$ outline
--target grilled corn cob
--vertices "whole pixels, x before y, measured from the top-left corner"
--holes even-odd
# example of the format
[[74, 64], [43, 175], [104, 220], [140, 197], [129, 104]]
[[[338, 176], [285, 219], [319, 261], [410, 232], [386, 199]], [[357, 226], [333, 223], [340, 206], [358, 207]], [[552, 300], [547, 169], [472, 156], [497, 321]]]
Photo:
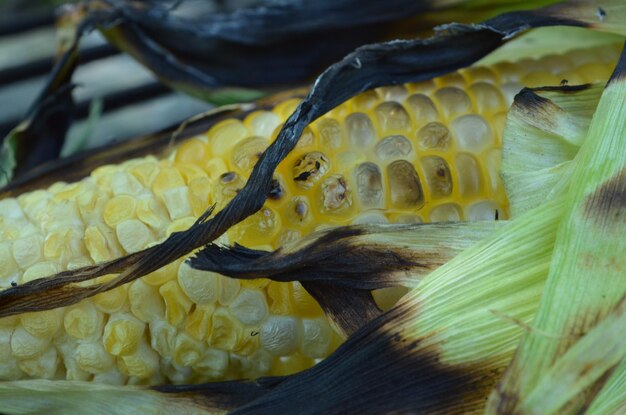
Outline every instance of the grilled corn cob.
[[[277, 168], [274, 186], [263, 209], [228, 231], [226, 240], [261, 249], [272, 249], [323, 226], [365, 223], [492, 219], [507, 215], [507, 201], [499, 179], [500, 142], [507, 108], [520, 87], [555, 84], [566, 78], [571, 84], [607, 79], [619, 50], [609, 48], [486, 67], [471, 68], [426, 82], [377, 89], [351, 99], [305, 129], [296, 149]], [[266, 280], [240, 281], [194, 270], [180, 259], [143, 278], [67, 308], [21, 315], [0, 320], [0, 379], [39, 378], [88, 380], [120, 384], [176, 383], [288, 374], [308, 367], [329, 354], [341, 340], [324, 317], [321, 309], [299, 283], [279, 283]], [[299, 101], [289, 99], [269, 111], [252, 112], [244, 120], [232, 119], [218, 123], [205, 134], [183, 142], [166, 160], [147, 157], [98, 168], [79, 183], [63, 183], [0, 202], [0, 286], [5, 287], [134, 252], [163, 240], [170, 233], [188, 228], [212, 203], [222, 208], [243, 185], [260, 153], [268, 146]]]

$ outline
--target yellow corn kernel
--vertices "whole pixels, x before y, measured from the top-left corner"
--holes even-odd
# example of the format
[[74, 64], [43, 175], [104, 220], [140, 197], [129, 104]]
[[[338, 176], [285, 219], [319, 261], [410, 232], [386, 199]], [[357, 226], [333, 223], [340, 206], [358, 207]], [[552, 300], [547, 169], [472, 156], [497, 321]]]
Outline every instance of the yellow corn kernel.
[[105, 326], [102, 340], [106, 351], [111, 354], [117, 356], [122, 356], [131, 354], [138, 348], [145, 329], [145, 324], [130, 314], [120, 313], [118, 314], [113, 314]]
[[[569, 83], [607, 80], [619, 49], [611, 48], [496, 65], [490, 68], [474, 67], [421, 83], [378, 88], [354, 97], [306, 127], [295, 148], [276, 169], [272, 190], [261, 210], [228, 231], [228, 241], [259, 249], [273, 250], [323, 227], [361, 223], [418, 223], [423, 221], [480, 220], [507, 217], [508, 203], [498, 174], [502, 133], [508, 107], [521, 87], [559, 83], [565, 76]], [[298, 282], [282, 283], [266, 280], [234, 280], [215, 273], [192, 270], [182, 257], [140, 279], [63, 309], [0, 319], [0, 380], [27, 378], [59, 378], [123, 384], [177, 383], [289, 374], [307, 368], [333, 351], [342, 342], [318, 304]], [[0, 288], [27, 282], [67, 269], [102, 262], [152, 246], [172, 233], [185, 230], [213, 203], [220, 210], [240, 191], [260, 155], [276, 137], [284, 121], [300, 102], [291, 98], [268, 110], [256, 111], [242, 118], [221, 121], [204, 134], [181, 142], [162, 160], [150, 156], [98, 168], [78, 183], [57, 183], [50, 187], [0, 201]], [[378, 304], [387, 309], [406, 291], [402, 288], [374, 292]], [[110, 281], [111, 275], [96, 281]]]

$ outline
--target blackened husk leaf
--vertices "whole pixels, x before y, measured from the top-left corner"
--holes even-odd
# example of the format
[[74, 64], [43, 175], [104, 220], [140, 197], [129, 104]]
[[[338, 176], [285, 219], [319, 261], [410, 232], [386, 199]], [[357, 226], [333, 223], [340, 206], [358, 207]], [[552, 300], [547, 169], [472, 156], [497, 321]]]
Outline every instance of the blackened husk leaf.
[[139, 60], [165, 82], [194, 95], [202, 97], [210, 96], [215, 87], [226, 85], [256, 88], [305, 82], [325, 67], [360, 45], [381, 40], [390, 35], [395, 23], [406, 20], [433, 7], [432, 0], [393, 0], [386, 2], [363, 2], [359, 0], [321, 0], [313, 2], [267, 2], [255, 7], [237, 10], [231, 13], [202, 13], [203, 8], [196, 6], [193, 17], [180, 15], [158, 2], [150, 2], [139, 5], [123, 1], [107, 0], [96, 4], [106, 4], [105, 9], [117, 18], [113, 24], [100, 27], [110, 41]]
[[[453, 25], [429, 39], [393, 41], [361, 47], [327, 69], [317, 80], [309, 93], [285, 123], [277, 138], [261, 156], [246, 184], [225, 208], [209, 219], [210, 213], [205, 214], [187, 231], [174, 233], [162, 243], [133, 254], [98, 265], [60, 273], [56, 275], [32, 281], [0, 292], [0, 317], [31, 311], [44, 310], [74, 304], [84, 299], [137, 279], [212, 241], [234, 225], [261, 208], [271, 187], [274, 169], [294, 147], [304, 128], [311, 122], [352, 96], [378, 86], [430, 79], [468, 65], [478, 60], [516, 34], [532, 27], [555, 25], [589, 26], [598, 29], [613, 30], [620, 11], [621, 2], [614, 0], [604, 3], [604, 19], [599, 19], [593, 2], [567, 3], [534, 11], [507, 13], [478, 25]], [[71, 283], [93, 279], [111, 273], [119, 273], [118, 277], [108, 282], [79, 287]], [[621, 26], [614, 30], [625, 30]]]
[[77, 36], [54, 66], [45, 86], [30, 108], [24, 120], [18, 125], [5, 137], [0, 150], [2, 160], [0, 185], [7, 184], [14, 175], [18, 176], [43, 162], [57, 158], [63, 145], [66, 133], [71, 123], [74, 104], [71, 79], [77, 63], [78, 43], [80, 36], [90, 28], [91, 23], [88, 18], [77, 29]]

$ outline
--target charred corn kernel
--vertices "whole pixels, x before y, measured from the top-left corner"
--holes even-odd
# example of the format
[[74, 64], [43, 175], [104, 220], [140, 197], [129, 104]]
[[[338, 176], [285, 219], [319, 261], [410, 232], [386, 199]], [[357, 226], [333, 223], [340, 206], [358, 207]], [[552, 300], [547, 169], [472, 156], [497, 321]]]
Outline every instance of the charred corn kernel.
[[[261, 210], [229, 230], [223, 242], [236, 242], [252, 248], [273, 249], [322, 227], [355, 223], [418, 223], [424, 221], [481, 220], [507, 216], [507, 202], [498, 173], [502, 133], [509, 104], [525, 82], [529, 86], [606, 80], [619, 50], [612, 47], [611, 57], [599, 50], [466, 69], [430, 81], [373, 89], [353, 98], [305, 128], [296, 147], [277, 168], [269, 198]], [[333, 351], [341, 341], [316, 302], [299, 283], [281, 283], [265, 280], [242, 281], [191, 269], [182, 258], [129, 284], [60, 310], [0, 319], [0, 380], [39, 377], [77, 379], [118, 384], [178, 383], [287, 374], [307, 368]], [[298, 105], [299, 99], [289, 99], [268, 110], [256, 111], [243, 118], [221, 121], [204, 134], [183, 141], [162, 161], [150, 156], [95, 169], [90, 176], [74, 184], [58, 183], [50, 187], [0, 201], [0, 287], [19, 284], [79, 266], [106, 261], [154, 245], [172, 233], [186, 229], [213, 203], [220, 209], [239, 192], [261, 154], [277, 136], [282, 123]], [[403, 290], [374, 294], [388, 308]]]

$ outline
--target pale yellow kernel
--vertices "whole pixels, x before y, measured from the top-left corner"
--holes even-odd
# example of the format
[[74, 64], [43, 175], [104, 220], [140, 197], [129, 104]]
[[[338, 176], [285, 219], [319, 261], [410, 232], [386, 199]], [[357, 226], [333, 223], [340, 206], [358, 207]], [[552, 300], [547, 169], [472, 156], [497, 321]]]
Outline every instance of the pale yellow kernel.
[[457, 155], [455, 162], [457, 180], [460, 192], [463, 197], [469, 197], [477, 195], [482, 191], [482, 176], [477, 162], [475, 158], [469, 154], [462, 153]]
[[[120, 286], [108, 291], [100, 293], [91, 298], [98, 309], [106, 313], [114, 313], [128, 307], [127, 298], [128, 285], [122, 285]], [[107, 282], [115, 276], [112, 275], [99, 278], [96, 281], [100, 283]]]
[[407, 88], [403, 85], [392, 85], [380, 87], [375, 90], [383, 101], [395, 101], [401, 103], [407, 97], [408, 93]]
[[86, 248], [91, 258], [97, 263], [106, 261], [114, 258], [115, 256], [114, 252], [110, 247], [110, 243], [105, 236], [100, 228], [96, 226], [89, 226], [85, 231], [83, 240]]
[[[13, 254], [12, 244], [7, 242], [0, 242], [0, 286], [10, 286], [12, 282], [17, 282], [19, 278], [19, 273], [20, 271]], [[13, 244], [14, 247], [15, 242]]]
[[346, 118], [345, 123], [348, 133], [351, 148], [358, 148], [369, 149], [376, 141], [376, 133], [372, 121], [366, 114], [360, 112], [356, 112], [351, 114]]
[[419, 149], [426, 150], [434, 150], [447, 151], [450, 145], [452, 139], [449, 131], [447, 127], [441, 123], [437, 122], [430, 122], [421, 128], [417, 133], [417, 144]]
[[397, 160], [387, 166], [387, 175], [392, 203], [394, 207], [403, 208], [420, 208], [424, 203], [424, 196], [421, 183], [419, 177], [412, 164], [404, 160]]
[[412, 123], [409, 115], [403, 106], [396, 102], [390, 101], [392, 102], [383, 102], [376, 107], [375, 111], [381, 131], [385, 134], [396, 132], [403, 132], [410, 128]]
[[167, 213], [159, 201], [151, 197], [144, 197], [137, 200], [136, 213], [136, 217], [141, 221], [152, 228], [153, 230], [157, 231], [164, 227], [164, 224], [167, 220]]
[[234, 119], [231, 119], [220, 122], [211, 128], [208, 133], [209, 143], [213, 153], [218, 156], [225, 156], [237, 143], [251, 135], [248, 129], [241, 121]]
[[126, 375], [138, 378], [139, 379], [147, 379], [153, 376], [159, 369], [159, 357], [156, 352], [149, 347], [146, 342], [142, 341], [138, 348], [134, 352], [119, 357], [117, 361], [120, 371]]
[[302, 319], [302, 325], [303, 329], [300, 350], [303, 355], [310, 358], [324, 358], [329, 354], [333, 336], [333, 331], [325, 319], [321, 318], [315, 319]]
[[212, 329], [208, 341], [209, 345], [223, 350], [227, 350], [231, 351], [235, 349], [243, 334], [243, 326], [224, 308], [217, 308], [213, 314], [212, 319]]
[[189, 202], [187, 186], [181, 186], [179, 187], [171, 188], [166, 190], [162, 193], [162, 197], [169, 214], [170, 219], [174, 220], [192, 215], [192, 209]]
[[23, 328], [33, 335], [43, 338], [50, 338], [54, 337], [62, 325], [63, 315], [63, 309], [55, 309], [53, 310], [48, 310], [36, 312], [32, 312], [20, 314], [19, 317]]
[[245, 139], [238, 143], [233, 149], [231, 153], [231, 163], [242, 173], [249, 174], [254, 166], [257, 162], [262, 154], [269, 145], [269, 140], [264, 136], [253, 136]]
[[445, 75], [435, 78], [435, 83], [440, 87], [455, 87], [460, 89], [464, 89], [466, 85], [466, 81], [462, 74], [458, 72], [452, 72]]
[[[298, 140], [298, 144], [296, 144], [296, 148], [304, 148], [313, 146], [315, 143], [315, 134], [311, 128], [307, 126], [304, 129]], [[273, 136], [274, 140], [280, 131], [276, 131]]]
[[591, 83], [605, 81], [609, 79], [612, 73], [613, 69], [613, 65], [608, 65], [604, 63], [598, 62], [592, 62], [579, 66], [576, 72], [584, 76], [586, 82]]
[[502, 187], [500, 176], [500, 168], [502, 157], [501, 152], [502, 154], [502, 149], [491, 149], [485, 157], [485, 167], [486, 167], [489, 179], [490, 191], [491, 194], [498, 194], [498, 193]]
[[[43, 256], [43, 238], [39, 235], [32, 235], [17, 240], [13, 242], [13, 257], [20, 268], [25, 269], [42, 260]], [[10, 267], [10, 264], [1, 264]]]
[[170, 281], [161, 286], [159, 290], [165, 302], [166, 318], [167, 321], [174, 326], [178, 327], [184, 322], [193, 304], [180, 287], [176, 280]]
[[526, 87], [556, 86], [560, 84], [561, 79], [555, 75], [548, 72], [538, 71], [534, 71], [525, 74], [521, 80], [521, 84]]
[[153, 235], [150, 229], [142, 222], [136, 219], [130, 219], [119, 223], [116, 227], [116, 233], [119, 243], [127, 253], [133, 253], [144, 249], [149, 242], [153, 240]]
[[112, 355], [119, 356], [128, 355], [134, 352], [139, 347], [145, 328], [145, 324], [130, 314], [124, 313], [112, 314], [104, 328], [102, 340], [105, 350]]
[[69, 260], [87, 255], [87, 251], [83, 242], [83, 232], [79, 231], [74, 228], [66, 228], [49, 233], [46, 237], [44, 242], [43, 249], [44, 257], [49, 260], [58, 262], [61, 266], [65, 268]]
[[150, 188], [159, 171], [158, 164], [152, 161], [147, 161], [130, 168], [130, 172], [141, 184], [147, 188]]
[[291, 296], [292, 298], [294, 311], [300, 316], [312, 317], [323, 316], [323, 311], [319, 305], [300, 283], [301, 282], [295, 281], [290, 283], [291, 287]]
[[105, 318], [104, 314], [95, 307], [91, 301], [84, 301], [74, 306], [71, 306], [65, 313], [63, 320], [63, 324], [66, 332], [71, 337], [82, 340], [95, 339], [100, 337], [102, 333]]
[[41, 218], [40, 227], [44, 234], [50, 233], [59, 230], [63, 230], [69, 228], [83, 229], [84, 225], [76, 203], [72, 200], [64, 200], [62, 201], [54, 201], [49, 204], [45, 215]]
[[[197, 378], [193, 378], [194, 373], [191, 368], [178, 365], [173, 362], [170, 357], [161, 360], [160, 373], [167, 379], [167, 383], [170, 383], [175, 385], [180, 384], [184, 384], [197, 383], [198, 381], [202, 382], [204, 380], [198, 380]], [[164, 383], [163, 381], [160, 383]]]
[[259, 290], [242, 288], [237, 296], [229, 306], [229, 310], [233, 316], [246, 325], [255, 325], [259, 324], [264, 320], [268, 313], [268, 310], [264, 294]]
[[24, 214], [17, 200], [13, 198], [8, 198], [0, 200], [0, 216], [6, 220], [15, 220], [24, 218]]
[[193, 370], [198, 373], [206, 375], [215, 378], [223, 376], [229, 365], [229, 355], [226, 351], [213, 348], [205, 347], [201, 356], [193, 366]]
[[359, 111], [363, 111], [374, 108], [380, 101], [378, 94], [373, 90], [368, 90], [352, 98], [355, 108]]
[[98, 384], [116, 385], [121, 386], [127, 384], [128, 380], [128, 377], [117, 370], [117, 367], [111, 370], [103, 373], [99, 373], [94, 375], [92, 381], [93, 383]]
[[241, 176], [234, 172], [228, 172], [223, 174], [217, 179], [214, 182], [211, 187], [211, 199], [218, 205], [218, 209], [224, 207], [231, 199], [235, 197], [240, 190], [244, 187], [245, 181]]
[[187, 262], [183, 262], [178, 269], [178, 282], [180, 287], [190, 300], [197, 304], [208, 305], [214, 304], [218, 299], [220, 292], [219, 279], [224, 278], [215, 272], [203, 271], [192, 268]]
[[38, 356], [32, 358], [21, 360], [18, 364], [20, 369], [27, 375], [32, 378], [41, 379], [52, 379], [55, 375], [57, 371], [59, 357], [56, 348], [50, 347]]
[[451, 124], [452, 130], [458, 146], [460, 150], [464, 150], [473, 153], [478, 153], [487, 148], [493, 147], [495, 143], [495, 139], [492, 130], [484, 118], [480, 115], [470, 114], [455, 119]]
[[4, 317], [0, 318], [0, 329], [7, 328], [13, 329], [19, 322], [19, 316], [16, 315], [12, 316]]
[[172, 233], [185, 231], [191, 227], [197, 220], [197, 218], [192, 216], [188, 216], [176, 220], [169, 224], [166, 230], [166, 236], [170, 236]]
[[166, 167], [161, 169], [157, 174], [152, 184], [152, 190], [156, 195], [161, 196], [165, 190], [181, 186], [185, 186], [185, 182], [183, 178], [178, 169], [171, 167]]
[[399, 158], [408, 159], [412, 159], [412, 144], [404, 135], [392, 135], [386, 137], [379, 142], [377, 144], [375, 148], [376, 154], [380, 160], [393, 160]]
[[438, 90], [435, 94], [436, 101], [438, 102], [441, 113], [445, 118], [449, 119], [468, 113], [472, 111], [472, 103], [469, 97], [464, 90], [456, 87], [446, 87]]
[[160, 354], [163, 358], [170, 358], [172, 355], [174, 344], [177, 334], [177, 329], [169, 324], [164, 320], [154, 320], [149, 325], [150, 338], [151, 342], [151, 347]]
[[519, 80], [525, 71], [518, 63], [506, 62], [498, 62], [492, 66], [493, 70], [498, 73], [500, 79], [500, 83], [512, 82], [519, 81]]
[[272, 112], [266, 111], [257, 111], [247, 116], [245, 122], [248, 126], [253, 134], [264, 137], [269, 137], [275, 129], [281, 122], [281, 118], [277, 115]]
[[104, 348], [102, 344], [95, 342], [81, 342], [76, 347], [74, 355], [78, 368], [86, 372], [93, 374], [105, 373], [111, 370], [115, 363], [114, 359]]
[[472, 82], [483, 82], [492, 84], [496, 84], [498, 82], [498, 78], [495, 72], [491, 69], [487, 67], [481, 66], [475, 66], [473, 67], [466, 68], [460, 71], [466, 79], [468, 79]]
[[302, 100], [302, 98], [290, 98], [278, 103], [274, 106], [272, 111], [276, 114], [282, 119], [288, 118], [295, 110]]
[[165, 304], [157, 288], [147, 284], [141, 279], [137, 279], [131, 283], [128, 292], [128, 297], [130, 305], [130, 310], [134, 316], [144, 323], [148, 323], [155, 319], [163, 319], [165, 315]]
[[67, 270], [74, 270], [92, 265], [94, 264], [94, 260], [93, 262], [89, 257], [78, 257], [80, 258], [75, 258], [71, 260], [67, 263]]
[[131, 174], [126, 172], [116, 172], [111, 176], [111, 181], [112, 191], [115, 196], [124, 195], [136, 195], [140, 193], [145, 190], [144, 186]]
[[260, 348], [250, 355], [248, 356], [242, 356], [231, 353], [230, 357], [231, 359], [231, 366], [238, 367], [241, 374], [241, 377], [253, 379], [269, 375], [272, 368], [278, 359], [266, 351]]
[[436, 83], [431, 79], [427, 80], [421, 81], [418, 82], [412, 83], [409, 84], [410, 90], [411, 90], [418, 93], [426, 94], [432, 92], [436, 89]]
[[51, 338], [34, 336], [22, 327], [17, 327], [13, 332], [11, 339], [11, 349], [14, 357], [18, 359], [28, 359], [33, 358], [39, 355], [49, 348]]
[[367, 212], [369, 213], [364, 213], [357, 216], [352, 220], [351, 224], [357, 225], [374, 224], [385, 224], [389, 223], [388, 219], [383, 214], [374, 212]]
[[195, 339], [205, 341], [207, 338], [212, 329], [212, 316], [215, 309], [215, 305], [196, 305], [192, 312], [189, 315], [185, 323], [185, 331]]
[[211, 188], [210, 183], [210, 179], [206, 178], [199, 178], [193, 180], [188, 183], [189, 196], [189, 200], [192, 210], [193, 215], [197, 217], [204, 213], [208, 208], [211, 202], [210, 195]]
[[270, 316], [263, 325], [261, 329], [260, 338], [262, 346], [265, 350], [276, 356], [287, 356], [295, 353], [299, 344], [300, 338], [299, 331], [302, 329], [299, 327], [300, 323], [297, 318], [281, 316]]
[[413, 118], [416, 120], [417, 125], [421, 125], [438, 120], [438, 111], [432, 101], [427, 95], [421, 94], [412, 94], [407, 100], [407, 109], [413, 114]]
[[188, 183], [193, 180], [203, 178], [208, 178], [207, 173], [201, 168], [197, 166], [193, 165], [178, 165], [177, 168], [184, 179], [186, 183]]
[[191, 366], [198, 362], [202, 356], [205, 347], [203, 342], [194, 338], [185, 332], [179, 334], [176, 338], [174, 347], [173, 358], [174, 363], [183, 366]]
[[124, 221], [135, 217], [136, 201], [134, 197], [127, 195], [122, 195], [111, 198], [105, 205], [103, 218], [108, 226], [113, 227]]
[[324, 149], [336, 149], [342, 147], [344, 142], [344, 132], [340, 124], [337, 120], [330, 118], [324, 117], [319, 120], [316, 123], [321, 143]]
[[236, 279], [232, 278], [224, 277], [219, 278], [220, 292], [218, 301], [222, 305], [226, 306], [230, 304], [234, 299], [237, 295], [240, 289], [240, 281]]
[[5, 381], [12, 381], [20, 379], [23, 375], [17, 364], [17, 360], [13, 358], [11, 347], [11, 337], [13, 332], [13, 328], [0, 328], [0, 380]]
[[442, 158], [435, 156], [423, 157], [421, 161], [423, 167], [428, 188], [433, 198], [439, 198], [448, 196], [452, 193], [453, 183], [450, 169], [446, 161]]
[[98, 190], [89, 190], [80, 193], [76, 198], [76, 204], [81, 217], [85, 224], [91, 224], [102, 221], [102, 217], [104, 216], [104, 208], [109, 199], [109, 195]]
[[429, 217], [431, 222], [438, 222], [457, 221], [461, 220], [462, 216], [462, 212], [460, 207], [456, 204], [452, 203], [444, 204], [434, 207], [430, 212]]
[[293, 314], [293, 307], [290, 301], [291, 293], [290, 284], [281, 282], [270, 282], [267, 288], [268, 302], [270, 313], [276, 315], [283, 315], [287, 316]]
[[182, 142], [177, 146], [175, 159], [178, 164], [185, 165], [189, 165], [194, 164], [201, 167], [208, 158], [208, 145], [202, 139], [196, 138], [192, 138]]
[[204, 168], [208, 175], [209, 179], [217, 179], [225, 173], [227, 173], [229, 170], [224, 161], [220, 158], [212, 158], [207, 160], [204, 166]]
[[160, 286], [176, 278], [179, 267], [183, 259], [178, 259], [154, 271], [153, 272], [142, 277], [143, 281], [147, 284], [155, 286]]
[[393, 286], [372, 291], [372, 296], [377, 305], [381, 310], [386, 311], [393, 307], [409, 290], [408, 288], [401, 286]]
[[18, 196], [18, 201], [27, 217], [34, 223], [40, 223], [41, 219], [46, 213], [47, 208], [52, 198], [52, 194], [45, 190], [37, 190]]
[[25, 283], [27, 282], [45, 277], [51, 276], [59, 272], [58, 264], [51, 262], [40, 262], [29, 267], [23, 274], [21, 279], [21, 283]]
[[501, 85], [501, 90], [504, 96], [506, 101], [507, 107], [513, 103], [515, 96], [519, 93], [523, 86], [523, 85], [517, 82], [506, 83]]
[[488, 220], [490, 221], [496, 219], [496, 213], [498, 206], [494, 202], [490, 201], [481, 201], [469, 205], [466, 209], [467, 219], [473, 221]]
[[280, 229], [281, 225], [281, 220], [279, 215], [272, 209], [264, 206], [261, 210], [250, 216], [241, 222], [236, 226], [229, 229], [227, 233], [229, 239], [238, 243], [249, 246], [261, 244], [275, 237]]
[[470, 86], [469, 90], [473, 97], [478, 113], [485, 114], [491, 113], [505, 109], [506, 109], [506, 101], [499, 88], [498, 88], [492, 84], [484, 82], [476, 82]]

